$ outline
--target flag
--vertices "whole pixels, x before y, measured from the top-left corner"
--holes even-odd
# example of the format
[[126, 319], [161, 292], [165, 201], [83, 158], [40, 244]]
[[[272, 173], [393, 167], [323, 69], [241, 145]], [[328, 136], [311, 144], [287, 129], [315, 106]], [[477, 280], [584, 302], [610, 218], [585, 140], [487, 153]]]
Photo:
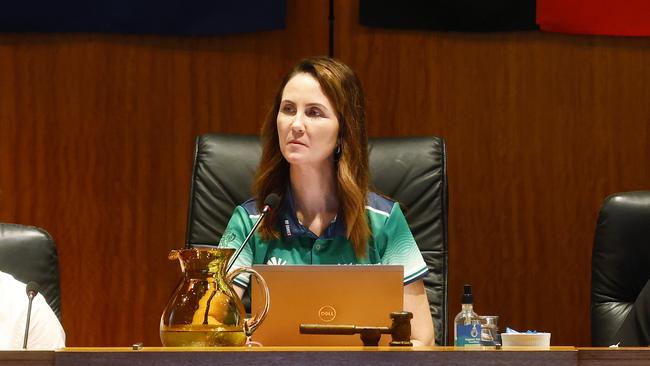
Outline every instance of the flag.
[[458, 31], [501, 31], [538, 29], [535, 20], [535, 0], [404, 0], [398, 1], [392, 0], [360, 0], [359, 7], [360, 23], [365, 26], [399, 29]]
[[282, 29], [285, 25], [286, 0], [194, 0], [190, 1], [174, 0], [64, 0], [60, 1], [44, 0], [31, 0], [29, 1], [7, 1], [0, 3], [0, 32], [97, 32], [139, 34], [192, 35], [217, 35]]
[[537, 22], [542, 30], [552, 32], [606, 35], [633, 36], [650, 36], [650, 0], [537, 0]]

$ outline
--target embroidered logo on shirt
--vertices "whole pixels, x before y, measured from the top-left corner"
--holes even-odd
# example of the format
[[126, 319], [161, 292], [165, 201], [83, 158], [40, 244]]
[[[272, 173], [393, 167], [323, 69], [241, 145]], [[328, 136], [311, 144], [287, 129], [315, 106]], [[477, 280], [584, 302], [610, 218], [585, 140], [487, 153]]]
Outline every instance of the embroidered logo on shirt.
[[222, 237], [220, 244], [227, 245], [235, 241], [236, 240], [236, 236], [234, 232], [229, 230], [230, 231], [226, 231]]
[[291, 233], [289, 220], [285, 220], [284, 222], [286, 231], [286, 235], [289, 236], [291, 236]]
[[271, 257], [267, 262], [266, 264], [269, 265], [286, 265], [287, 263], [287, 261], [281, 258], [273, 257]]

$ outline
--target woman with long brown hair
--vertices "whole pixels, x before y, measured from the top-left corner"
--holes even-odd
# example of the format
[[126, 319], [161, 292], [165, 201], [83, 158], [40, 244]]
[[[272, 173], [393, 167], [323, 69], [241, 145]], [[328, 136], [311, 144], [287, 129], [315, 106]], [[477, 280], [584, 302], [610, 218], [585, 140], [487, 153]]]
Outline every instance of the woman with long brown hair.
[[[265, 198], [272, 192], [282, 197], [280, 206], [270, 212], [237, 260], [234, 266], [249, 266], [253, 264], [395, 264], [404, 266], [404, 310], [413, 312], [412, 338], [415, 345], [431, 345], [434, 339], [434, 329], [422, 278], [427, 272], [427, 268], [410, 231], [399, 204], [369, 190], [368, 152], [363, 91], [358, 77], [348, 66], [337, 60], [325, 57], [315, 57], [302, 60], [290, 70], [284, 78], [276, 95], [273, 107], [262, 126], [262, 155], [253, 186], [254, 198], [237, 207], [220, 242], [220, 246], [238, 248], [254, 224]], [[248, 284], [248, 278], [240, 276], [235, 281], [240, 296]]]

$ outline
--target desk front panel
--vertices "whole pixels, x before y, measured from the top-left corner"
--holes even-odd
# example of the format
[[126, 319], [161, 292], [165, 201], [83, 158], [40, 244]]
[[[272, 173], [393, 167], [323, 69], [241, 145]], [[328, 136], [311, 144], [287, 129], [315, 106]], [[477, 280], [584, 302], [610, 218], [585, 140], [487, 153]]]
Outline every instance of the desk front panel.
[[111, 365], [184, 365], [191, 366], [214, 365], [261, 365], [266, 366], [274, 364], [291, 365], [313, 364], [342, 366], [347, 365], [394, 365], [398, 364], [419, 365], [518, 365], [535, 366], [539, 365], [570, 366], [650, 365], [650, 348], [622, 348], [616, 349], [598, 348], [553, 347], [545, 351], [523, 350], [464, 350], [451, 347], [416, 347], [412, 348], [382, 347], [275, 347], [249, 348], [160, 348], [146, 347], [140, 350], [133, 350], [129, 348], [69, 348], [57, 351], [24, 351], [20, 350], [0, 351], [0, 366], [57, 366], [80, 365], [96, 366]]
[[286, 365], [303, 365], [308, 364], [341, 366], [346, 365], [457, 365], [461, 364], [484, 365], [516, 365], [539, 366], [543, 365], [564, 366], [575, 366], [577, 362], [577, 350], [572, 347], [556, 347], [547, 351], [517, 351], [503, 350], [499, 351], [459, 350], [452, 347], [417, 347], [413, 348], [381, 347], [265, 347], [261, 348], [225, 348], [195, 349], [145, 348], [141, 350], [89, 348], [69, 349], [56, 353], [56, 366], [69, 366], [82, 364], [99, 366], [118, 365], [186, 365], [190, 366], [215, 365], [225, 366], [230, 365], [265, 366], [277, 364]]

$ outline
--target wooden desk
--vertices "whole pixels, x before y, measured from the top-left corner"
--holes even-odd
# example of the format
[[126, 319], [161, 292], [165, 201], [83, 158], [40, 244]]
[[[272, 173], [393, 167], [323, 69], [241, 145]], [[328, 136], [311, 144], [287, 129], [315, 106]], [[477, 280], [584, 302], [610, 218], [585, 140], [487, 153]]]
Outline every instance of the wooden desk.
[[153, 348], [145, 347], [137, 351], [125, 348], [72, 348], [55, 352], [56, 366], [89, 365], [103, 366], [114, 365], [186, 365], [190, 366], [215, 365], [225, 366], [230, 365], [264, 366], [277, 365], [329, 365], [339, 366], [350, 365], [467, 365], [519, 365], [536, 366], [540, 365], [567, 366], [576, 366], [578, 357], [575, 347], [554, 347], [550, 350], [543, 351], [479, 350], [464, 350], [451, 347], [408, 347], [402, 348], [388, 347], [282, 347], [242, 348], [211, 348], [207, 349], [185, 348]]
[[404, 348], [378, 347], [275, 347], [253, 348], [171, 348], [146, 347], [137, 351], [130, 348], [71, 348], [55, 351], [0, 351], [0, 366], [57, 366], [80, 365], [98, 366], [105, 365], [185, 365], [190, 366], [217, 365], [302, 365], [306, 364], [343, 366], [348, 365], [463, 365], [467, 364], [478, 365], [565, 365], [569, 366], [650, 365], [650, 348], [622, 348], [616, 349], [594, 348], [554, 347], [547, 351], [501, 350], [465, 350], [452, 347], [426, 347]]
[[50, 366], [54, 365], [54, 360], [55, 352], [51, 351], [41, 351], [9, 350], [0, 350], [0, 365], [5, 366]]
[[605, 348], [584, 347], [586, 348], [578, 348], [578, 361], [580, 366], [598, 366], [621, 365], [630, 366], [643, 365], [645, 366], [650, 365], [650, 348], [646, 347]]

